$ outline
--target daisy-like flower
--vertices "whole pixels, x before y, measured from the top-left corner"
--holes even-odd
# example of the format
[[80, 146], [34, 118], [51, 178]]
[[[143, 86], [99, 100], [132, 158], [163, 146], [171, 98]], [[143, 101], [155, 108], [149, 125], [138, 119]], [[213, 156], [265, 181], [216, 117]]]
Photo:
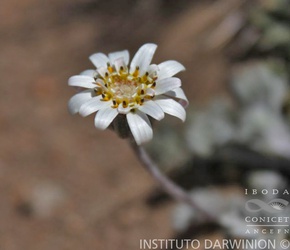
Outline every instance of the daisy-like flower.
[[95, 121], [95, 127], [103, 130], [107, 128], [114, 120], [126, 117], [126, 121], [137, 144], [139, 145], [152, 139], [153, 133], [150, 121], [148, 117], [149, 116], [157, 120], [163, 119], [165, 113], [175, 116], [184, 121], [186, 117], [186, 113], [184, 108], [188, 105], [187, 99], [181, 87], [181, 79], [172, 76], [186, 69], [179, 62], [171, 60], [158, 64], [150, 64], [156, 49], [157, 45], [149, 43], [142, 46], [137, 52], [129, 65], [129, 52], [126, 50], [110, 53], [107, 56], [102, 53], [97, 53], [90, 56], [90, 59], [95, 66], [97, 70], [87, 70], [78, 75], [70, 77], [68, 83], [71, 86], [80, 87], [86, 89], [70, 98], [68, 106], [72, 114], [78, 113], [84, 117], [96, 112]]

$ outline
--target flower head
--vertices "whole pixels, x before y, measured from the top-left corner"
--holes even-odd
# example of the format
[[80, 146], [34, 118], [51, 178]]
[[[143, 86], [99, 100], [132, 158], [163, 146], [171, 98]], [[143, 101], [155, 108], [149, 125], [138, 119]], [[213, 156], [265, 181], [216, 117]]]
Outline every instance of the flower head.
[[137, 144], [143, 143], [152, 139], [153, 135], [152, 127], [147, 115], [157, 120], [163, 119], [165, 113], [175, 116], [184, 121], [186, 116], [184, 108], [188, 105], [187, 99], [181, 87], [181, 83], [180, 79], [172, 76], [185, 69], [179, 62], [171, 60], [158, 64], [150, 64], [156, 49], [157, 45], [149, 43], [142, 46], [137, 52], [129, 65], [129, 53], [127, 50], [109, 53], [107, 57], [104, 53], [97, 53], [90, 56], [90, 59], [95, 66], [97, 70], [87, 70], [78, 75], [70, 77], [68, 83], [69, 85], [86, 89], [76, 94], [70, 99], [68, 104], [70, 112], [74, 114], [78, 113], [85, 117], [97, 111], [95, 118], [95, 127], [103, 130], [107, 128], [114, 120], [125, 117], [132, 134]]

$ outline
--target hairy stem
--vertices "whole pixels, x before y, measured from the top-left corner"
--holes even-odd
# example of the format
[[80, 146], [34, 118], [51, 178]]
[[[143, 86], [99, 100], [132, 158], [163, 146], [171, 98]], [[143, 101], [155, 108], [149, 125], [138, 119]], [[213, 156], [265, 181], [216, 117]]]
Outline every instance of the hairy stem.
[[144, 167], [152, 176], [162, 187], [168, 194], [176, 200], [183, 202], [189, 205], [190, 206], [202, 216], [207, 220], [214, 221], [214, 219], [212, 215], [211, 215], [197, 204], [194, 200], [187, 192], [177, 185], [161, 172], [158, 167], [155, 163], [147, 153], [143, 147], [136, 144], [136, 143], [132, 138], [130, 141], [133, 150], [138, 158], [142, 163]]

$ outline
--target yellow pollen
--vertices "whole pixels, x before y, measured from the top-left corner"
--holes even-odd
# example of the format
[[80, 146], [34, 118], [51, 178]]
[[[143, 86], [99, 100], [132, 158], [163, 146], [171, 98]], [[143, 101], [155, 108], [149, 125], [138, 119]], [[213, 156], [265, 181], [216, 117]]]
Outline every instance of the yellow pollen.
[[133, 76], [136, 77], [139, 75], [139, 68], [138, 65], [133, 73]]
[[107, 68], [110, 73], [113, 73], [114, 69], [110, 66], [107, 67]]
[[[149, 77], [149, 72], [147, 72], [143, 75], [139, 75], [140, 73], [138, 65], [135, 69], [133, 73], [130, 73], [126, 66], [120, 66], [118, 71], [115, 66], [108, 63], [107, 66], [107, 72], [105, 72], [105, 77], [101, 77], [100, 75], [96, 75], [95, 82], [97, 86], [94, 90], [96, 95], [102, 95], [102, 101], [112, 101], [112, 108], [116, 108], [120, 105], [122, 105], [124, 109], [128, 107], [132, 110], [143, 104], [147, 100], [152, 99], [152, 96], [146, 94], [147, 89], [154, 89], [156, 85], [155, 81], [157, 78], [153, 79]], [[101, 84], [96, 81], [100, 79], [104, 82]]]

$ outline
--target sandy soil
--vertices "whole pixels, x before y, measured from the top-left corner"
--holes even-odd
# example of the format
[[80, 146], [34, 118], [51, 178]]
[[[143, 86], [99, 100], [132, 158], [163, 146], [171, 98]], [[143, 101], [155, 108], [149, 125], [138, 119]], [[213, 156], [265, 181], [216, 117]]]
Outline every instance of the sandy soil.
[[93, 127], [93, 117], [85, 118], [68, 115], [67, 102], [75, 91], [67, 86], [67, 80], [70, 76], [92, 67], [87, 57], [96, 51], [108, 52], [116, 50], [129, 49], [132, 55], [144, 42], [156, 42], [160, 46], [153, 61], [158, 62], [168, 59], [180, 60], [188, 70], [180, 75], [183, 85], [192, 105], [204, 104], [213, 94], [225, 93], [227, 63], [220, 50], [208, 49], [204, 42], [208, 30], [230, 10], [228, 2], [234, 3], [239, 1], [192, 1], [190, 5], [188, 1], [124, 1], [54, 0], [48, 1], [26, 0], [5, 0], [1, 2], [0, 15], [0, 69], [1, 73], [0, 102], [0, 249], [6, 250], [111, 249], [139, 249], [139, 239], [170, 237], [173, 233], [170, 223], [171, 204], [153, 209], [146, 206], [144, 200], [155, 185], [153, 181], [141, 167], [125, 141], [120, 139], [112, 131], [98, 131]]

